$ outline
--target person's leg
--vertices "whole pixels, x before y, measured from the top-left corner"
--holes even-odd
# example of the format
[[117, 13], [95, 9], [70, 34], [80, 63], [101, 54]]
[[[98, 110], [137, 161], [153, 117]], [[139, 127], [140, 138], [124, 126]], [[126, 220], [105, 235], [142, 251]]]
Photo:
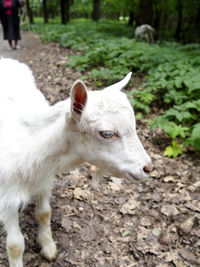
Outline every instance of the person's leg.
[[12, 42], [13, 41], [9, 40], [8, 41], [10, 48], [13, 48]]
[[14, 48], [17, 49], [18, 49], [18, 40], [15, 40], [15, 44]]

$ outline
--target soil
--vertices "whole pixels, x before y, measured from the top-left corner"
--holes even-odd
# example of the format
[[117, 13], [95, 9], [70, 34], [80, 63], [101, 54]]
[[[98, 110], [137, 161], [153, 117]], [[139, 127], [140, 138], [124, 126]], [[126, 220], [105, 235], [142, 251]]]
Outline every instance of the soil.
[[[28, 267], [56, 267], [60, 266], [97, 267], [154, 267], [183, 267], [200, 266], [200, 164], [199, 154], [190, 151], [175, 159], [165, 158], [162, 151], [169, 141], [160, 129], [151, 131], [145, 123], [138, 121], [137, 126], [138, 135], [152, 159], [154, 167], [149, 180], [144, 184], [134, 180], [116, 179], [105, 176], [98, 190], [93, 189], [91, 183], [92, 172], [94, 168], [87, 163], [76, 170], [57, 175], [51, 201], [52, 209], [52, 227], [53, 235], [58, 247], [58, 255], [55, 261], [49, 262], [40, 255], [40, 248], [36, 239], [38, 226], [34, 216], [34, 204], [30, 204], [20, 215], [20, 225], [25, 238], [26, 246], [24, 256], [24, 265]], [[72, 51], [65, 49], [54, 43], [41, 43], [39, 36], [28, 32], [24, 32], [20, 50], [14, 51], [9, 50], [6, 42], [0, 41], [0, 56], [15, 58], [28, 64], [33, 71], [38, 88], [42, 91], [51, 104], [68, 97], [72, 83], [82, 75], [74, 70], [66, 68], [66, 62], [69, 55]], [[0, 236], [0, 266], [4, 267], [8, 266], [6, 251], [6, 235], [3, 231]], [[90, 90], [95, 87], [91, 81], [85, 81]]]

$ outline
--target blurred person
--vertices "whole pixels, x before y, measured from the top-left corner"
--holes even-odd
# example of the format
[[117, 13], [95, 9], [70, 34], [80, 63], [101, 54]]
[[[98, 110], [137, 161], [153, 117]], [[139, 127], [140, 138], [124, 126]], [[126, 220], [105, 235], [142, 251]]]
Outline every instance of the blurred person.
[[2, 24], [3, 30], [3, 38], [4, 40], [8, 40], [9, 45], [11, 49], [18, 49], [18, 41], [21, 40], [20, 29], [20, 19], [18, 13], [19, 8], [23, 7], [25, 2], [24, 0], [0, 0], [0, 19]]

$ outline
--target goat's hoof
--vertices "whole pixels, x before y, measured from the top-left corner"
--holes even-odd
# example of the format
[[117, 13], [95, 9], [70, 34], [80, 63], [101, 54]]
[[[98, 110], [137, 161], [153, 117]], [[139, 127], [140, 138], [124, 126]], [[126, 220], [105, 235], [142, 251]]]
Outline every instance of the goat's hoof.
[[41, 253], [48, 261], [52, 261], [56, 259], [57, 255], [57, 251], [56, 244], [53, 242], [51, 242], [51, 243], [47, 245], [42, 248]]

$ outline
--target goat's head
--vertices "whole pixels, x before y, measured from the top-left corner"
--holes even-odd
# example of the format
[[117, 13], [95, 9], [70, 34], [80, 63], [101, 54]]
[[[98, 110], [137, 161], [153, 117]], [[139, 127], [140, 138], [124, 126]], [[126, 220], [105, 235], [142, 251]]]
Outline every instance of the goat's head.
[[75, 132], [73, 146], [74, 151], [80, 160], [89, 162], [105, 170], [105, 174], [108, 174], [119, 177], [131, 177], [141, 179], [146, 179], [152, 168], [151, 161], [144, 149], [136, 133], [136, 129], [134, 112], [125, 94], [120, 91], [129, 81], [131, 76], [130, 72], [123, 80], [101, 91], [88, 91], [82, 81], [76, 81], [71, 90], [71, 121]]

